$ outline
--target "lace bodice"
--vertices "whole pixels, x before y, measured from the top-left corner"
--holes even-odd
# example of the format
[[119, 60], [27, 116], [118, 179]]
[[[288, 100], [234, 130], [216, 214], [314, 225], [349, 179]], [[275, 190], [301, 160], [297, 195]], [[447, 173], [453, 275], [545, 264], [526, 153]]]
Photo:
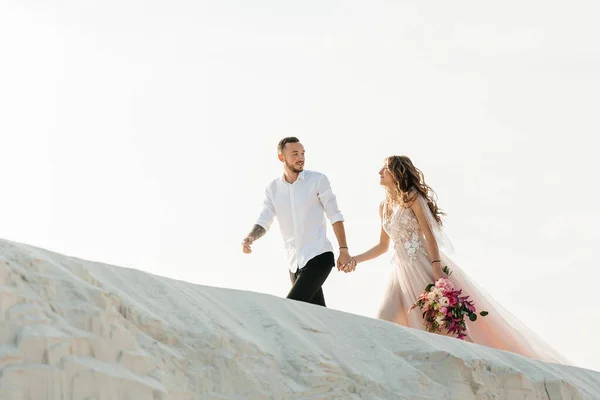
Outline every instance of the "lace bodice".
[[388, 205], [384, 205], [383, 216], [383, 228], [394, 244], [396, 251], [403, 249], [409, 258], [414, 260], [418, 250], [425, 251], [423, 237], [417, 218], [412, 209], [403, 207], [399, 205], [394, 205], [391, 210], [387, 209]]

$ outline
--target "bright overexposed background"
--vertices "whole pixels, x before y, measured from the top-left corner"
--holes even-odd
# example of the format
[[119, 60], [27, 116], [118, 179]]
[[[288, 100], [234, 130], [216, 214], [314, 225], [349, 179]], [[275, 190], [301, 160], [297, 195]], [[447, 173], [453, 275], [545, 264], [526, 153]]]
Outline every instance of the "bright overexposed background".
[[[438, 194], [440, 206], [447, 212], [446, 227], [457, 251], [452, 257], [499, 301], [578, 366], [600, 370], [600, 348], [595, 341], [600, 324], [599, 187], [597, 182], [600, 94], [600, 28], [596, 17], [600, 9], [596, 2], [438, 2], [417, 4], [387, 1], [188, 0], [156, 1], [0, 1], [0, 132], [1, 158], [0, 237], [79, 257], [124, 266], [199, 284], [262, 292], [285, 298], [290, 285], [278, 225], [256, 244], [252, 255], [243, 255], [239, 244], [257, 219], [266, 183], [282, 173], [275, 146], [283, 136], [298, 135], [307, 150], [306, 168], [327, 173], [345, 218], [350, 251], [357, 254], [375, 244], [379, 236], [378, 205], [383, 196], [377, 173], [386, 155], [408, 154]], [[334, 270], [324, 288], [328, 307], [374, 318], [391, 269], [388, 254], [347, 275]]]

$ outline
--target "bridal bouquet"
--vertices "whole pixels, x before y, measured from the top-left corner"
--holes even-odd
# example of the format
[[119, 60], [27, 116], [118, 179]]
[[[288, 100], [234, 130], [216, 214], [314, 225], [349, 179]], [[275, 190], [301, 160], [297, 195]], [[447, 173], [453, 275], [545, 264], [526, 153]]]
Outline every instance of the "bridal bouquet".
[[[446, 278], [442, 278], [433, 284], [429, 284], [418, 298], [409, 311], [418, 307], [423, 312], [424, 324], [426, 331], [434, 333], [440, 333], [443, 329], [449, 334], [454, 334], [458, 339], [465, 340], [466, 333], [465, 315], [472, 321], [476, 321], [478, 316], [472, 300], [468, 300], [468, 296], [461, 296], [462, 289], [456, 290], [451, 282]], [[448, 276], [452, 273], [447, 266], [442, 271]], [[478, 314], [485, 317], [489, 312], [483, 311]]]

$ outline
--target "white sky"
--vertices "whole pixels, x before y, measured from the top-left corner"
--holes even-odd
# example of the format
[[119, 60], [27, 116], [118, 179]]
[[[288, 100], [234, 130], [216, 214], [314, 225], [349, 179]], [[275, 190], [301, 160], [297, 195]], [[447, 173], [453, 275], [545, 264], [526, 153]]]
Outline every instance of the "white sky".
[[[91, 260], [124, 266], [201, 284], [270, 293], [283, 298], [289, 289], [283, 246], [276, 226], [254, 246], [253, 255], [243, 255], [239, 244], [258, 216], [265, 185], [282, 171], [276, 156], [276, 142], [284, 136], [298, 135], [307, 150], [307, 168], [328, 174], [345, 219], [351, 253], [362, 252], [376, 243], [379, 233], [377, 206], [383, 195], [377, 173], [384, 157], [393, 154], [409, 155], [438, 193], [441, 207], [449, 214], [445, 224], [457, 251], [453, 258], [490, 293], [561, 352], [582, 367], [600, 370], [600, 348], [595, 341], [600, 322], [598, 234], [600, 189], [597, 182], [600, 91], [599, 5], [595, 2], [520, 1], [404, 4], [390, 1], [167, 1], [29, 1], [0, 1], [0, 115], [2, 194], [0, 201], [0, 237]], [[347, 275], [334, 270], [324, 287], [328, 307], [370, 317], [375, 316], [391, 268], [388, 254]]]

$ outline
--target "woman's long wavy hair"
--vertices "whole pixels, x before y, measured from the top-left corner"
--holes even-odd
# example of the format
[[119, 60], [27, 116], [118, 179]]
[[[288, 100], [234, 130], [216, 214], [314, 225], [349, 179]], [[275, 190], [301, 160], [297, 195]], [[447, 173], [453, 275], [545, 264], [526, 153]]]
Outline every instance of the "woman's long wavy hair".
[[438, 223], [442, 225], [442, 216], [446, 214], [439, 208], [435, 199], [437, 196], [431, 187], [426, 184], [424, 178], [422, 171], [415, 167], [411, 160], [407, 157], [394, 155], [386, 158], [385, 163], [393, 177], [395, 182], [395, 193], [387, 189], [387, 199], [388, 203], [394, 201], [406, 207], [414, 201], [419, 193], [424, 197], [432, 214]]

